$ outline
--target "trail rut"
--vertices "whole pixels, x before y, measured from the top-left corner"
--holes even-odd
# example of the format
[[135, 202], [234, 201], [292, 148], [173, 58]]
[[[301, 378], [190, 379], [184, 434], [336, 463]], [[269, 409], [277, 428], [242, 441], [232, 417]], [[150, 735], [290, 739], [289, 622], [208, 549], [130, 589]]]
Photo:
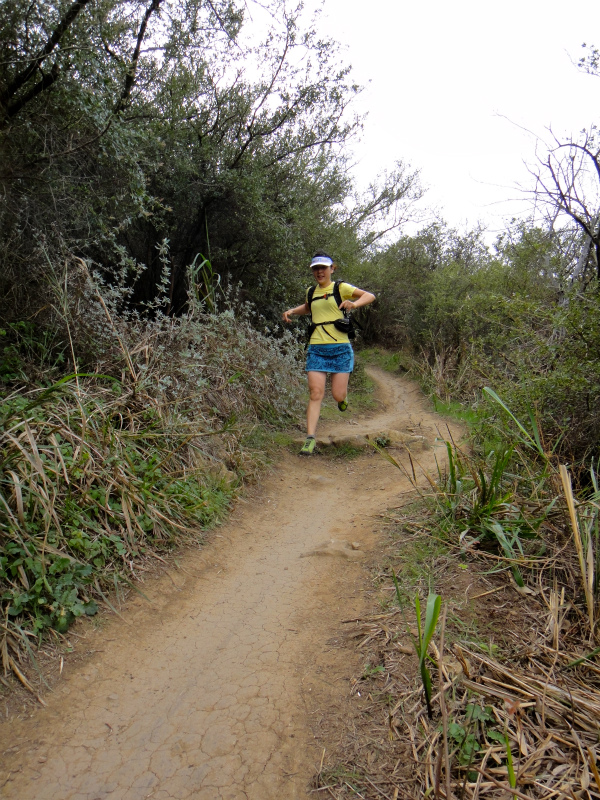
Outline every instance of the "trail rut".
[[[67, 668], [61, 680], [46, 697], [47, 706], [26, 719], [7, 720], [0, 725], [2, 764], [0, 796], [12, 800], [189, 800], [294, 800], [308, 797], [308, 783], [321, 758], [315, 742], [324, 705], [347, 693], [348, 656], [327, 646], [343, 620], [361, 612], [366, 578], [360, 559], [377, 545], [376, 517], [409, 496], [410, 484], [396, 468], [377, 456], [367, 454], [351, 461], [285, 456], [252, 497], [239, 502], [231, 519], [214, 533], [206, 546], [183, 555], [178, 569], [143, 585], [150, 602], [137, 597], [128, 602], [121, 619], [111, 619], [102, 631], [90, 631], [85, 642], [91, 653], [82, 663]], [[330, 435], [392, 428], [423, 436], [429, 447], [413, 454], [423, 468], [433, 470], [439, 418], [428, 410], [416, 385], [373, 368], [382, 410], [365, 420], [349, 416], [320, 429]]]

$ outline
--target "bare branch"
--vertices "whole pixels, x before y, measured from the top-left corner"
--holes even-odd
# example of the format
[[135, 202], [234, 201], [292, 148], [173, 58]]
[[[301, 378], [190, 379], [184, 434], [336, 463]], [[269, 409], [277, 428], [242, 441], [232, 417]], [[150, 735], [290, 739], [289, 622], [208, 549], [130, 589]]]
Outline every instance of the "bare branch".
[[[44, 46], [24, 70], [17, 74], [0, 95], [0, 107], [7, 108], [9, 102], [22, 87], [27, 83], [40, 67], [43, 62], [52, 52], [72, 23], [90, 0], [77, 0], [69, 8]], [[33, 96], [46, 87], [42, 86]]]
[[146, 10], [139, 30], [135, 48], [126, 76], [124, 87], [121, 95], [115, 107], [114, 113], [117, 114], [121, 111], [129, 99], [136, 79], [138, 63], [141, 47], [145, 36], [148, 23], [151, 15], [159, 9], [161, 0], [152, 0], [151, 4]]

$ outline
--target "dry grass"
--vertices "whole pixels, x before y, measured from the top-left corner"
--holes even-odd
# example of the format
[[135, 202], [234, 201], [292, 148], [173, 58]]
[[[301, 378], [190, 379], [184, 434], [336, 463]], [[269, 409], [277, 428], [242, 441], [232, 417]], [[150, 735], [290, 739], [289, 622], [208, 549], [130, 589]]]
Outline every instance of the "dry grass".
[[[336, 753], [328, 753], [315, 778], [313, 792], [320, 797], [398, 800], [404, 798], [535, 798], [541, 800], [600, 797], [600, 777], [596, 764], [600, 755], [600, 668], [596, 661], [598, 651], [591, 637], [586, 593], [582, 589], [578, 551], [571, 540], [567, 503], [563, 505], [563, 524], [546, 522], [546, 555], [530, 565], [527, 588], [519, 589], [506, 571], [492, 577], [488, 572], [500, 562], [495, 554], [470, 552], [468, 564], [451, 546], [439, 544], [434, 516], [424, 511], [391, 520], [394, 541], [388, 554], [389, 565], [377, 571], [378, 597], [385, 610], [362, 620], [348, 620], [347, 640], [363, 654], [368, 668], [350, 687], [357, 702], [355, 718], [339, 722], [340, 745]], [[417, 591], [424, 598], [430, 590], [443, 596], [446, 618], [430, 649], [431, 665], [437, 665], [433, 719], [428, 719], [412, 637], [415, 633], [414, 603], [409, 602]], [[398, 571], [405, 603], [397, 606], [390, 570]]]
[[[202, 541], [202, 531], [219, 521], [239, 487], [255, 478], [268, 460], [268, 428], [297, 411], [298, 344], [289, 338], [281, 342], [256, 332], [245, 314], [207, 314], [195, 304], [187, 317], [144, 321], [132, 315], [119, 316], [107, 305], [85, 271], [69, 297], [74, 306], [64, 313], [66, 348], [71, 354], [71, 376], [49, 371], [40, 389], [40, 367], [30, 356], [39, 352], [37, 333], [27, 328], [28, 341], [14, 348], [14, 374], [0, 395], [0, 444], [4, 450], [0, 471], [0, 658], [4, 674], [0, 678], [10, 689], [16, 680], [34, 694], [36, 655], [51, 640], [59, 642], [75, 618], [95, 614], [101, 604], [116, 609], [115, 593], [139, 580], [153, 562], [182, 541]], [[93, 358], [86, 370], [79, 359]]]

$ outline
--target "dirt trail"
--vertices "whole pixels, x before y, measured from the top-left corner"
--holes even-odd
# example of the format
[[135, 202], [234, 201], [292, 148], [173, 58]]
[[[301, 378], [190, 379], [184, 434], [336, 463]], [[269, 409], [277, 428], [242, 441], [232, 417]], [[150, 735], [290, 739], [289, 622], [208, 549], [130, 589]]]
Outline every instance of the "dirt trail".
[[[383, 459], [367, 454], [351, 461], [286, 456], [252, 498], [240, 502], [233, 517], [213, 535], [208, 545], [181, 558], [180, 568], [143, 586], [151, 605], [139, 597], [129, 601], [121, 619], [110, 620], [103, 630], [87, 634], [88, 656], [83, 663], [66, 669], [61, 681], [46, 698], [47, 706], [26, 719], [9, 720], [0, 725], [0, 797], [18, 800], [142, 800], [291, 800], [308, 797], [307, 785], [320, 757], [315, 742], [317, 700], [334, 703], [347, 689], [348, 665], [327, 646], [342, 620], [361, 612], [366, 578], [359, 559], [376, 544], [376, 515], [400, 504], [410, 488], [402, 473]], [[433, 469], [439, 419], [428, 410], [416, 385], [372, 368], [383, 410], [368, 419], [341, 418], [335, 425], [322, 426], [327, 434], [378, 432], [386, 427], [424, 436], [430, 447], [414, 454], [423, 467]]]

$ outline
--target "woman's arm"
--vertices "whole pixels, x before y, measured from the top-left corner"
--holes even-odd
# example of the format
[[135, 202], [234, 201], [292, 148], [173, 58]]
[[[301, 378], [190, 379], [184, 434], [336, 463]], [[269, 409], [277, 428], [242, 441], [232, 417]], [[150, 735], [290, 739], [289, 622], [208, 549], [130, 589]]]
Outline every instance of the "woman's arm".
[[355, 288], [351, 297], [357, 300], [346, 300], [341, 303], [340, 309], [345, 309], [349, 311], [370, 304], [375, 301], [376, 298], [374, 294], [357, 288]]
[[296, 315], [305, 315], [310, 313], [309, 305], [305, 301], [305, 303], [301, 305], [283, 312], [282, 317], [284, 322], [288, 323], [292, 322], [291, 321], [290, 317]]

